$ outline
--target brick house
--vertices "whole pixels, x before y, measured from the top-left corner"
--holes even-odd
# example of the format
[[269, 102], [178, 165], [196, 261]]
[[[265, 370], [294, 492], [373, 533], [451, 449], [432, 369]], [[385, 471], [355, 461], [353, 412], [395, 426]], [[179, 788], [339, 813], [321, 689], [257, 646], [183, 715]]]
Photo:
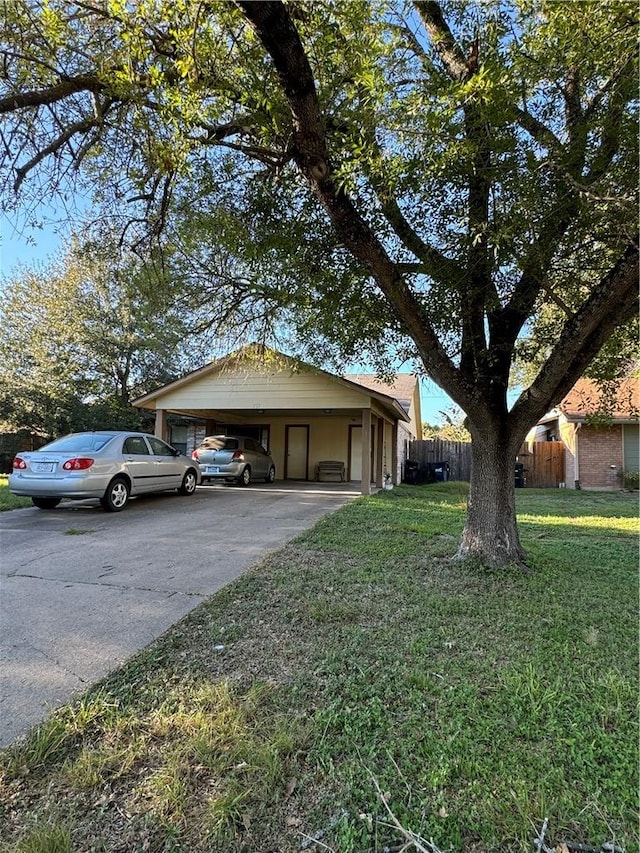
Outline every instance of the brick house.
[[639, 420], [640, 398], [638, 380], [626, 379], [599, 385], [589, 379], [581, 379], [554, 409], [542, 418], [528, 437], [528, 441], [561, 441], [565, 448], [565, 480], [567, 488], [616, 489], [621, 487], [623, 474], [640, 471], [640, 433]]

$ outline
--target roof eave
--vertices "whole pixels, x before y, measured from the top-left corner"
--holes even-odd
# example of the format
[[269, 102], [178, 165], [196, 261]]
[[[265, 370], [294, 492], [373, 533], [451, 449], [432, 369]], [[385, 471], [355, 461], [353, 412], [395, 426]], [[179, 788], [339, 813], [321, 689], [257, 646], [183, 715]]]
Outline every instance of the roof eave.
[[[159, 397], [211, 372], [221, 367], [224, 362], [232, 358], [237, 353], [233, 353], [228, 356], [209, 363], [164, 386], [138, 398], [131, 403], [134, 407], [154, 410], [155, 407], [148, 405]], [[376, 399], [384, 405], [393, 409], [399, 420], [410, 423], [411, 419], [397, 399], [355, 382], [343, 378], [315, 366], [304, 364], [304, 367], [320, 375], [324, 375], [332, 381], [337, 382], [356, 390], [364, 396]], [[293, 364], [299, 365], [302, 363], [290, 357], [276, 351], [272, 351], [278, 356]]]

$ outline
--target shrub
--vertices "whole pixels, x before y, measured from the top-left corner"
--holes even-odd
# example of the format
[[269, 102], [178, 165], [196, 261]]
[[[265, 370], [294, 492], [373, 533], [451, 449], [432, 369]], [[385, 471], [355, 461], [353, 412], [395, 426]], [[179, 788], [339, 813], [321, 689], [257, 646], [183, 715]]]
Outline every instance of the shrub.
[[622, 471], [622, 483], [624, 488], [631, 491], [634, 490], [639, 490], [640, 486], [640, 472], [636, 470]]

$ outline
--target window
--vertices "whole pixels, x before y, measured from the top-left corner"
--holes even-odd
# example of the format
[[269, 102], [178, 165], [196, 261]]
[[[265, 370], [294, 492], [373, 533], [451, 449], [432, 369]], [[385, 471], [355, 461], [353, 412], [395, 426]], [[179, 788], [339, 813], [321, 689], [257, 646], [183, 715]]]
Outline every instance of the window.
[[176, 455], [174, 449], [159, 439], [152, 437], [148, 439], [151, 446], [153, 454], [159, 456], [166, 456], [168, 457]]
[[213, 450], [217, 451], [225, 447], [226, 436], [222, 435], [218, 435], [216, 436], [210, 436], [206, 437], [202, 440], [201, 445], [204, 448]]
[[146, 442], [142, 436], [137, 437], [129, 436], [125, 441], [123, 447], [123, 453], [134, 455], [149, 455], [149, 450]]
[[187, 455], [187, 427], [183, 425], [173, 425], [170, 432], [169, 443], [183, 455]]
[[56, 440], [42, 447], [41, 450], [54, 450], [60, 452], [85, 453], [98, 452], [109, 442], [115, 437], [108, 434], [82, 433], [80, 434], [73, 434]]

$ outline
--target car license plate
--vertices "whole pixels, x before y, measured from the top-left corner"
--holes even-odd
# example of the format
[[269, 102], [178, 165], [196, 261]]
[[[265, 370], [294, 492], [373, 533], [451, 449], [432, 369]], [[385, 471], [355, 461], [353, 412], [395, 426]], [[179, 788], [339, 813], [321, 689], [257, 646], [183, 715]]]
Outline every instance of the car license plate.
[[218, 474], [219, 472], [219, 466], [209, 466], [209, 465], [205, 467], [205, 473], [208, 474]]
[[55, 463], [51, 462], [34, 462], [31, 466], [32, 470], [36, 473], [53, 473], [55, 465]]

